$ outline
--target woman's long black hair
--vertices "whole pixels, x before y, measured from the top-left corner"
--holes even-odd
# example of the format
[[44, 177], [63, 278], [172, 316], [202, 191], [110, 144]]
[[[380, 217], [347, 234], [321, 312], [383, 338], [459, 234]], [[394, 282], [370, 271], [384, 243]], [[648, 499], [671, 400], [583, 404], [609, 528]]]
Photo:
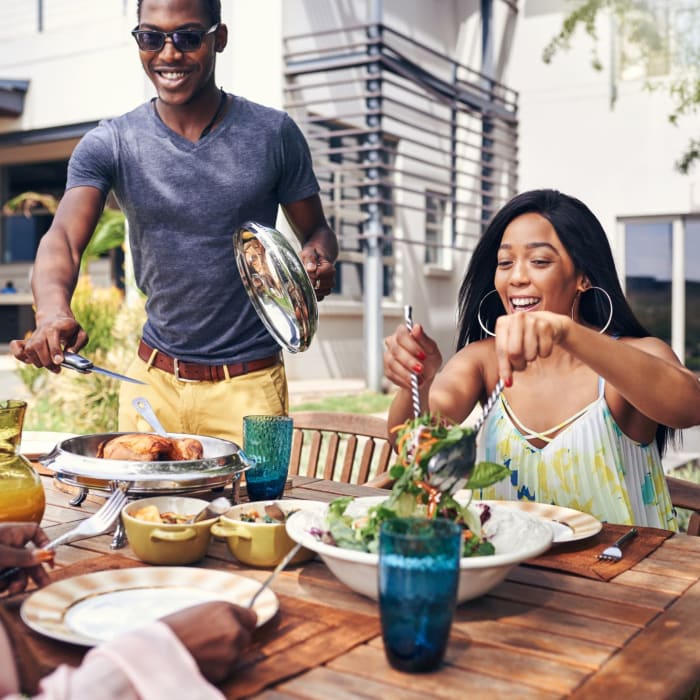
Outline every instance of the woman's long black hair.
[[[467, 343], [484, 338], [484, 333], [478, 322], [479, 305], [484, 297], [495, 289], [494, 280], [497, 264], [497, 254], [505, 229], [515, 218], [528, 213], [537, 213], [550, 222], [571, 258], [577, 271], [584, 273], [592, 285], [603, 288], [609, 294], [613, 308], [613, 315], [607, 334], [631, 337], [647, 337], [651, 335], [636, 318], [622, 291], [609, 242], [600, 222], [587, 206], [578, 199], [550, 189], [527, 191], [514, 197], [495, 215], [475, 248], [459, 291], [458, 304], [458, 334], [457, 349], [464, 347]], [[603, 327], [607, 322], [610, 312], [608, 301], [604, 294], [594, 290], [581, 295], [579, 311], [583, 320], [595, 327]], [[481, 306], [481, 318], [485, 326], [493, 331], [497, 317], [506, 312], [497, 294], [491, 294]], [[656, 434], [656, 441], [662, 455], [669, 439], [673, 439], [674, 431], [659, 423]]]

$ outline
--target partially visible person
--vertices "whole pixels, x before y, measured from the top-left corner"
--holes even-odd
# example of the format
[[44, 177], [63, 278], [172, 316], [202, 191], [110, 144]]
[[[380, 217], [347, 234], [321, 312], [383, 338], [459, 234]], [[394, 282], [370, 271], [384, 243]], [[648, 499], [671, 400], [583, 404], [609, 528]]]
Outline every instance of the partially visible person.
[[[220, 682], [230, 675], [241, 653], [249, 644], [257, 620], [255, 612], [223, 601], [215, 601], [198, 605], [179, 611], [92, 649], [77, 669], [63, 665], [41, 681], [39, 693], [35, 697], [39, 700], [160, 700], [167, 698], [186, 698], [190, 700], [221, 700], [224, 696], [212, 683]], [[26, 585], [28, 575], [40, 585], [48, 584], [48, 575], [42, 567], [36, 550], [24, 547], [31, 541], [38, 549], [49, 542], [44, 532], [34, 523], [0, 523], [0, 568], [20, 566], [26, 569], [8, 585], [10, 593], [20, 592]], [[7, 630], [0, 624], [0, 699], [5, 700], [19, 700], [28, 696], [20, 694], [19, 679]]]
[[4, 286], [0, 292], [4, 294], [12, 294], [17, 293], [17, 290], [12, 280], [7, 280]]
[[390, 428], [412, 416], [411, 372], [418, 374], [422, 409], [438, 413], [450, 423], [463, 423], [478, 403], [484, 404], [500, 378], [506, 386], [479, 434], [477, 459], [503, 464], [511, 468], [511, 478], [481, 492], [480, 497], [535, 501], [569, 507], [591, 514], [602, 521], [678, 529], [660, 457], [674, 430], [700, 424], [700, 383], [662, 340], [651, 336], [635, 317], [621, 289], [608, 239], [599, 221], [581, 201], [553, 190], [536, 190], [517, 195], [495, 215], [473, 253], [459, 293], [459, 332], [457, 353], [442, 367], [442, 352], [418, 322], [410, 333], [402, 325], [386, 340], [385, 375], [400, 388], [389, 411]]
[[168, 432], [213, 435], [242, 443], [242, 417], [249, 413], [279, 415], [288, 411], [288, 390], [281, 349], [258, 316], [246, 293], [234, 261], [232, 234], [248, 220], [274, 227], [280, 206], [302, 246], [300, 253], [320, 301], [333, 289], [338, 242], [324, 215], [309, 148], [300, 130], [287, 113], [248, 101], [217, 86], [215, 76], [216, 55], [225, 50], [229, 32], [221, 20], [221, 0], [140, 0], [137, 5], [138, 24], [133, 32], [144, 71], [154, 86], [158, 96], [126, 114], [102, 122], [78, 143], [69, 161], [66, 191], [37, 253], [32, 280], [36, 309], [36, 329], [29, 339], [11, 341], [11, 351], [18, 360], [59, 372], [64, 350], [77, 351], [87, 343], [87, 334], [74, 318], [70, 305], [84, 251], [92, 235], [109, 193], [113, 191], [127, 219], [136, 283], [147, 296], [147, 316], [137, 356], [125, 372], [148, 386], [123, 383], [120, 388], [119, 431], [151, 430], [130, 405], [138, 395], [148, 399]]

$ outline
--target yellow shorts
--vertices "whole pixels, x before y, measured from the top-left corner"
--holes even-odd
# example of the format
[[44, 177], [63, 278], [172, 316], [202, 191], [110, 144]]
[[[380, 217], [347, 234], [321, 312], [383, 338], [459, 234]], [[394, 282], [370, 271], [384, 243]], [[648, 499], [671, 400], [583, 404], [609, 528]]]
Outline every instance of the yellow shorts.
[[147, 398], [167, 432], [212, 436], [230, 440], [242, 447], [242, 420], [245, 415], [259, 414], [266, 415], [284, 415], [288, 413], [288, 390], [284, 365], [280, 363], [271, 367], [217, 382], [183, 382], [171, 374], [147, 365], [137, 356], [125, 373], [129, 376], [148, 383], [144, 386], [121, 381], [119, 401], [119, 430], [123, 432], [153, 432], [152, 428], [136, 411], [131, 402], [136, 397]]

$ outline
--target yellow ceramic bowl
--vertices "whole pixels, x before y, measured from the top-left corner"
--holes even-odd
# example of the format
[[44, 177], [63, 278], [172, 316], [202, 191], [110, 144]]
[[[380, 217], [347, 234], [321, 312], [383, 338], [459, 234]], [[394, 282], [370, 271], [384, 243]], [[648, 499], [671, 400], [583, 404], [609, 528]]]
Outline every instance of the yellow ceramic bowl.
[[165, 565], [183, 565], [195, 562], [205, 557], [211, 536], [211, 527], [217, 518], [212, 518], [193, 524], [159, 524], [135, 518], [132, 514], [145, 506], [154, 505], [160, 513], [171, 512], [186, 515], [195, 515], [207, 505], [208, 501], [182, 496], [161, 496], [141, 499], [129, 503], [122, 509], [122, 520], [130, 546], [138, 557], [147, 563]]
[[[259, 501], [236, 505], [219, 518], [219, 522], [213, 525], [211, 531], [214, 536], [225, 538], [232, 554], [241, 563], [256, 567], [275, 567], [297, 543], [288, 536], [284, 523], [247, 522], [240, 517], [257, 512], [259, 516], [264, 516], [264, 506], [273, 503], [277, 504], [287, 516], [298, 509], [320, 506], [317, 502], [291, 499]], [[293, 558], [289, 564], [300, 563], [313, 557], [314, 553], [303, 547]]]

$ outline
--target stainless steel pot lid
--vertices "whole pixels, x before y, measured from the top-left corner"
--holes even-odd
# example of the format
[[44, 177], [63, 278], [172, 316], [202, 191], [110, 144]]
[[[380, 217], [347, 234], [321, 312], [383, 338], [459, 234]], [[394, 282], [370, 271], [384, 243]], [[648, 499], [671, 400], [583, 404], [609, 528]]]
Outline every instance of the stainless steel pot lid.
[[252, 303], [264, 325], [280, 345], [292, 353], [304, 351], [308, 348], [316, 331], [318, 322], [318, 310], [315, 292], [301, 260], [288, 241], [278, 230], [253, 222], [247, 222], [235, 232], [233, 241], [236, 261], [241, 277]]
[[99, 444], [125, 433], [103, 433], [76, 437], [61, 441], [51, 453], [40, 458], [41, 464], [54, 471], [74, 476], [105, 480], [135, 481], [144, 482], [148, 481], [159, 482], [170, 480], [183, 484], [209, 478], [222, 478], [242, 472], [247, 468], [240, 455], [240, 448], [234, 442], [212, 437], [171, 433], [171, 437], [181, 438], [185, 437], [194, 438], [202, 442], [204, 458], [196, 460], [174, 461], [141, 461], [121, 460], [98, 458], [96, 456]]

